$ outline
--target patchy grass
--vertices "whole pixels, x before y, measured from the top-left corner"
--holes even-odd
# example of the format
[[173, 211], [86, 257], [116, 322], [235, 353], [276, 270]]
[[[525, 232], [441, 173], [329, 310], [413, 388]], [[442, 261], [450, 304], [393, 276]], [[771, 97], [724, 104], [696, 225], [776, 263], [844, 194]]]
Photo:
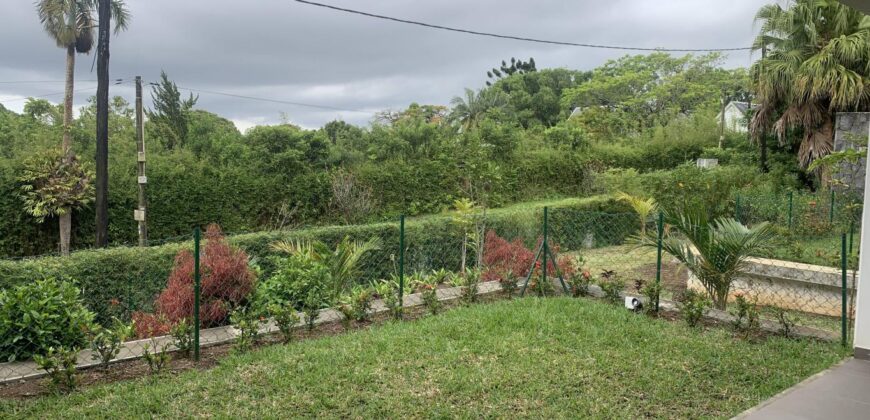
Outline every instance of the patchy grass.
[[845, 353], [835, 344], [772, 338], [759, 343], [742, 342], [723, 330], [695, 330], [678, 323], [647, 318], [596, 301], [565, 298], [527, 298], [468, 307], [413, 322], [393, 323], [344, 335], [264, 348], [249, 354], [231, 357], [210, 371], [189, 371], [173, 377], [155, 377], [91, 388], [70, 395], [0, 403], [0, 417], [31, 418], [73, 417], [77, 418], [202, 417], [345, 417], [368, 418], [395, 417], [518, 417], [675, 418], [730, 417], [842, 359]]

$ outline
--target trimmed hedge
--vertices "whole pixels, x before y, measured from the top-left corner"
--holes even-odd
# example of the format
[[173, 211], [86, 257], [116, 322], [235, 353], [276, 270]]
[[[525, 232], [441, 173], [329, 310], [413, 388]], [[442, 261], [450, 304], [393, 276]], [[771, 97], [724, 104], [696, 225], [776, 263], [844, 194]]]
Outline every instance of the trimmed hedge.
[[[75, 280], [82, 289], [82, 296], [87, 306], [97, 314], [97, 321], [105, 324], [113, 315], [128, 319], [131, 313], [138, 310], [151, 311], [154, 298], [165, 286], [176, 255], [181, 249], [192, 249], [192, 241], [145, 248], [125, 247], [75, 252], [68, 257], [48, 257], [15, 261], [0, 261], [0, 290], [46, 277]], [[245, 250], [260, 269], [262, 276], [268, 276], [274, 268], [272, 257], [278, 253], [270, 248], [273, 242], [312, 239], [334, 245], [346, 236], [356, 240], [380, 239], [380, 248], [367, 254], [361, 263], [365, 277], [359, 280], [365, 282], [387, 277], [395, 271], [399, 250], [399, 226], [397, 222], [361, 225], [319, 227], [289, 231], [270, 231], [228, 236], [229, 243]], [[406, 223], [406, 272], [436, 268], [458, 269], [461, 238], [452, 224], [450, 214], [409, 218]], [[594, 236], [613, 240], [595, 243], [599, 246], [615, 243], [628, 233], [611, 234], [610, 226], [599, 222], [602, 213], [625, 213], [625, 206], [603, 195], [584, 199], [570, 199], [546, 203], [550, 207], [554, 229], [561, 220], [571, 219], [574, 225], [580, 220], [594, 220], [583, 225], [585, 230], [595, 231]], [[499, 235], [511, 239], [519, 237], [530, 243], [539, 235], [543, 202], [529, 205], [490, 210], [487, 215], [487, 229], [495, 230]], [[563, 249], [575, 249], [582, 241], [582, 237], [560, 235], [559, 241], [564, 241]], [[635, 223], [631, 215], [618, 215], [619, 224]]]

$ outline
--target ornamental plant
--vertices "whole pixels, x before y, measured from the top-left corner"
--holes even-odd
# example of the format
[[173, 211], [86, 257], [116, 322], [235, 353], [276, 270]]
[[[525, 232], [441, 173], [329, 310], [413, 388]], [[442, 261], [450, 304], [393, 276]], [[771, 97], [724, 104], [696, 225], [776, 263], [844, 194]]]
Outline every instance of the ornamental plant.
[[43, 354], [38, 354], [34, 355], [34, 361], [39, 368], [44, 370], [48, 373], [52, 386], [58, 391], [64, 391], [68, 392], [74, 390], [77, 384], [76, 375], [76, 364], [79, 348], [51, 347]]
[[88, 343], [87, 332], [91, 329], [94, 314], [85, 307], [80, 297], [80, 291], [72, 282], [46, 278], [35, 282], [0, 291], [0, 361], [7, 362], [26, 359], [36, 354], [46, 354], [50, 348], [61, 349], [84, 348]]
[[[484, 247], [483, 264], [486, 268], [482, 275], [483, 281], [491, 281], [498, 280], [502, 274], [509, 271], [522, 278], [526, 277], [535, 259], [535, 253], [524, 245], [521, 239], [517, 238], [509, 242], [491, 230], [487, 232]], [[560, 256], [556, 264], [549, 260], [547, 265], [548, 275], [552, 274], [554, 277], [558, 271], [566, 278], [572, 275], [576, 271], [576, 267], [572, 259], [565, 256]], [[551, 245], [550, 248], [554, 255], [558, 255], [559, 245]], [[534, 275], [540, 275], [540, 263], [536, 263]], [[540, 246], [543, 238], [539, 238], [536, 247]]]
[[90, 345], [92, 352], [92, 360], [99, 361], [101, 369], [106, 370], [110, 363], [118, 354], [124, 341], [133, 336], [133, 327], [130, 323], [125, 323], [116, 318], [113, 318], [111, 327], [105, 327], [98, 325], [94, 325], [89, 332], [90, 338]]
[[[247, 301], [254, 288], [256, 274], [249, 266], [247, 253], [229, 245], [218, 226], [213, 224], [208, 227], [206, 233], [206, 242], [200, 258], [201, 270], [200, 323], [203, 328], [225, 325], [232, 310]], [[194, 256], [189, 250], [182, 250], [176, 257], [174, 266], [167, 283], [167, 287], [162, 291], [155, 301], [153, 314], [133, 313], [136, 323], [136, 332], [139, 337], [147, 337], [168, 333], [172, 326], [192, 316], [194, 303]]]

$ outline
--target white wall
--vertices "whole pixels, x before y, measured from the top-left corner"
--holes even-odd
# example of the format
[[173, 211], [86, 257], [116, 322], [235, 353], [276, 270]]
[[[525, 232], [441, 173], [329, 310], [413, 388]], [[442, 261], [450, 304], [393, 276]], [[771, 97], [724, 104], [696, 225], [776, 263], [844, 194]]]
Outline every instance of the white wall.
[[[866, 235], [866, 227], [870, 226], [870, 204], [868, 204], [868, 198], [870, 194], [865, 194], [864, 197], [861, 223], [862, 227], [859, 250], [866, 251], [860, 253], [859, 268], [859, 274], [857, 288], [856, 317], [854, 336], [855, 357], [866, 359], [870, 359], [870, 235]], [[870, 176], [866, 176], [864, 181], [865, 185], [865, 191], [870, 191]], [[870, 138], [870, 129], [868, 129], [868, 138]]]

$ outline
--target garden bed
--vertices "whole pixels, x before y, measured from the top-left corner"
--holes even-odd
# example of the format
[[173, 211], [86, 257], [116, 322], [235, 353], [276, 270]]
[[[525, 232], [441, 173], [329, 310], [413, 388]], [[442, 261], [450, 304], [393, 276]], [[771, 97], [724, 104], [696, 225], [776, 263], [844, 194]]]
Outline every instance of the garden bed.
[[731, 417], [842, 359], [846, 353], [833, 343], [770, 337], [756, 343], [739, 340], [723, 329], [691, 329], [682, 324], [647, 318], [591, 299], [531, 298], [466, 307], [414, 322], [394, 323], [332, 337], [263, 348], [248, 354], [227, 357], [213, 369], [97, 386], [67, 396], [0, 402], [4, 415], [20, 418], [74, 417], [164, 417], [197, 416], [261, 417], [281, 412], [289, 416], [364, 417], [663, 417], [670, 418]]

